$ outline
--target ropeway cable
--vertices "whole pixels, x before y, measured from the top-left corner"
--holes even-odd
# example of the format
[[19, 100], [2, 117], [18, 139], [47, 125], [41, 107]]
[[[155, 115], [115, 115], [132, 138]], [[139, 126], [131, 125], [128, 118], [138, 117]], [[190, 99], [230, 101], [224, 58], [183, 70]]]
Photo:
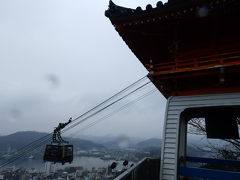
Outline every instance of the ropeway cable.
[[[66, 130], [67, 131], [80, 124], [81, 123], [85, 122], [88, 119], [92, 117], [102, 111], [106, 109], [114, 104], [115, 104], [121, 100], [132, 94], [145, 86], [150, 83], [150, 81], [142, 85], [134, 90], [130, 92], [124, 96], [118, 99], [104, 107], [90, 115], [79, 122], [76, 123], [64, 130], [62, 132], [63, 134]], [[48, 135], [46, 135], [47, 139], [42, 141], [39, 143], [35, 145], [34, 144], [32, 148], [31, 145], [29, 150], [29, 148], [25, 149], [21, 153], [19, 156], [11, 158], [9, 160], [11, 163], [20, 158], [26, 155], [25, 153], [29, 151], [33, 151], [35, 149], [31, 149], [39, 146], [40, 146], [46, 143], [44, 142], [48, 140], [52, 137], [50, 137], [51, 134]], [[0, 165], [0, 169], [5, 166], [7, 165], [5, 164], [9, 164], [8, 161]], [[75, 118], [74, 121], [75, 121], [81, 117], [80, 115], [79, 117]]]
[[[87, 127], [83, 128], [83, 130], [85, 130], [93, 126], [99, 122], [107, 118], [108, 118], [114, 114], [120, 111], [133, 104], [154, 92], [155, 91], [157, 90], [155, 89], [149, 92], [126, 104], [119, 109], [99, 119], [88, 125]], [[23, 153], [21, 155], [14, 158], [2, 165], [0, 167], [1, 168], [7, 165], [12, 163], [26, 155], [27, 154]], [[42, 146], [45, 145], [45, 141], [37, 145], [35, 145], [31, 151], [38, 151], [35, 153], [39, 152], [40, 149], [41, 151]], [[31, 152], [26, 152], [29, 153]]]
[[[79, 121], [74, 124], [73, 124], [62, 130], [62, 134], [63, 133], [69, 129], [71, 129], [80, 124], [84, 122], [90, 118], [101, 112], [117, 103], [122, 100], [129, 96], [134, 94], [135, 93], [140, 91], [138, 90], [143, 90], [143, 88], [147, 87], [148, 84], [149, 86], [150, 81], [144, 84], [132, 91], [118, 99], [112, 102], [104, 107], [93, 113], [85, 118], [84, 118], [80, 121]], [[74, 121], [78, 119], [80, 117], [78, 117], [74, 119]]]
[[[35, 140], [27, 145], [26, 145], [11, 153], [7, 154], [8, 155], [10, 156], [16, 154], [18, 152], [23, 151], [28, 148], [29, 148], [39, 141], [41, 141], [51, 136], [52, 136], [53, 133], [48, 133], [50, 134], [45, 135], [42, 137], [36, 140]], [[5, 158], [1, 158], [0, 160], [3, 160]]]
[[[98, 119], [84, 127], [80, 129], [81, 132], [88, 129], [93, 126], [106, 119], [123, 110], [137, 102], [141, 100], [150, 95], [156, 91], [156, 89], [152, 89], [152, 90], [142, 95], [136, 99], [133, 100], [129, 102], [123, 106], [116, 110], [104, 116], [99, 119]], [[72, 134], [69, 136], [71, 137], [74, 135]]]
[[[121, 111], [124, 109], [125, 109], [131, 105], [139, 101], [148, 96], [157, 90], [155, 89], [152, 90], [144, 94], [136, 99], [133, 100], [116, 110], [99, 119], [95, 121], [83, 128], [80, 130], [82, 131], [86, 130], [95, 125], [101, 121], [102, 121]], [[23, 155], [14, 158], [2, 165], [0, 167], [1, 168], [7, 165], [12, 163], [26, 155], [27, 154], [21, 154]], [[45, 145], [45, 142], [44, 142], [39, 145], [34, 146], [34, 149], [31, 151], [37, 151], [36, 154], [40, 149], [41, 151], [42, 146]], [[30, 153], [29, 151], [28, 153]]]
[[[136, 91], [142, 87], [146, 85], [144, 85], [140, 87], [131, 92], [127, 95], [126, 95], [123, 97], [112, 103], [110, 104], [112, 105], [124, 98]], [[50, 138], [51, 134], [49, 134], [44, 137], [47, 137], [47, 140]], [[25, 155], [25, 152], [24, 154], [25, 151], [29, 151], [30, 149], [25, 149], [24, 151], [23, 153], [20, 153]], [[103, 110], [107, 108], [106, 106], [105, 108], [104, 108], [101, 110], [93, 114], [96, 114]], [[128, 87], [121, 91], [120, 92], [120, 93], [124, 91], [131, 86], [128, 86]], [[109, 100], [114, 97], [112, 95], [112, 97], [107, 100]], [[81, 117], [83, 116], [79, 116], [79, 117], [75, 119], [75, 120]], [[106, 102], [105, 100], [104, 102], [100, 104], [100, 105]], [[18, 158], [14, 158], [14, 160], [15, 162], [15, 159], [19, 159]], [[79, 124], [81, 123], [76, 124], [75, 126]], [[118, 92], [117, 96], [119, 94]], [[44, 140], [43, 140], [44, 142], [46, 141]], [[35, 144], [34, 148], [36, 146]], [[147, 84], [150, 82], [146, 83]], [[108, 107], [110, 106], [109, 104]], [[94, 109], [97, 107], [93, 108]], [[136, 84], [135, 82], [134, 84]], [[93, 116], [92, 114], [91, 116]], [[90, 118], [89, 116], [88, 118]], [[32, 142], [31, 144], [33, 144]], [[29, 147], [31, 148], [31, 146]], [[38, 144], [37, 145], [38, 147]]]
[[[43, 139], [36, 144], [35, 144], [31, 147], [30, 147], [27, 149], [26, 149], [18, 154], [17, 152], [17, 156], [14, 156], [10, 158], [6, 161], [1, 164], [0, 165], [0, 169], [1, 169], [6, 166], [10, 164], [11, 164], [17, 160], [22, 158], [25, 157], [27, 157], [25, 156], [30, 154], [30, 153], [38, 148], [40, 148], [47, 142], [45, 141], [50, 141], [48, 140], [52, 138], [50, 137], [46, 138], [48, 139]], [[47, 137], [47, 136], [48, 135], [44, 136]]]
[[[135, 82], [131, 84], [122, 90], [112, 96], [101, 103], [95, 106], [86, 112], [79, 116], [74, 120], [71, 122], [73, 122], [78, 119], [86, 115], [99, 107], [110, 100], [126, 91], [127, 90], [133, 87], [145, 79], [147, 79], [147, 76], [145, 76], [141, 78]], [[9, 155], [15, 154], [15, 153], [25, 149], [26, 148], [30, 147], [31, 146], [38, 141], [40, 141], [45, 138], [52, 135], [52, 133], [50, 133], [46, 135], [39, 139], [38, 139], [23, 147], [14, 152], [10, 153]]]
[[[101, 119], [105, 119], [120, 111], [121, 111], [127, 107], [139, 101], [147, 96], [148, 96], [157, 90], [155, 89], [157, 88], [153, 88], [152, 90], [142, 95], [136, 99], [133, 100], [127, 103], [123, 106], [115, 111], [114, 111], [111, 113], [107, 115], [106, 115], [103, 117], [95, 121], [101, 121]], [[67, 135], [70, 137], [74, 136], [73, 135], [72, 133], [71, 135]], [[72, 128], [74, 128], [73, 126]]]
[[[110, 117], [111, 116], [116, 113], [135, 103], [139, 101], [147, 96], [151, 94], [155, 91], [157, 90], [155, 89], [154, 89], [149, 92], [126, 104], [120, 108], [113, 112], [97, 120], [90, 124], [86, 127], [82, 128], [82, 130], [85, 130], [93, 126], [103, 120]], [[23, 155], [14, 158], [2, 165], [0, 167], [1, 168], [5, 166], [14, 162], [19, 159], [24, 155], [27, 155], [25, 154], [21, 154]], [[34, 149], [32, 151], [34, 150], [37, 151], [36, 153], [40, 150], [43, 145], [45, 145], [45, 142], [41, 143], [40, 145], [36, 145], [36, 148], [34, 145]]]
[[[40, 146], [48, 140], [49, 140], [52, 134], [51, 132], [43, 137], [27, 145], [12, 153], [10, 154], [17, 154], [19, 153], [20, 155], [14, 158], [10, 158], [6, 161], [4, 162], [0, 165], [0, 169], [10, 162], [13, 162], [21, 157], [25, 155], [25, 153], [29, 151], [33, 151], [35, 148]], [[131, 88], [142, 81], [147, 77], [145, 75], [144, 77], [133, 83], [109, 98], [103, 102], [94, 107], [80, 116], [79, 116], [72, 121], [74, 122], [85, 115], [96, 109], [105, 103], [117, 96]], [[135, 92], [140, 89], [146, 85], [150, 83], [150, 81], [139, 87], [133, 91], [124, 96], [110, 104], [99, 110], [93, 114], [86, 118], [85, 118], [80, 122], [79, 122], [68, 128], [68, 130], [78, 125], [82, 122], [102, 111], [107, 108], [123, 99], [129, 95]], [[20, 150], [20, 154], [19, 152]]]
[[[115, 104], [123, 99], [137, 91], [150, 83], [150, 81], [146, 83], [137, 88], [129, 93], [118, 99], [111, 103], [99, 110], [87, 117], [78, 122], [77, 122], [74, 124], [68, 127], [62, 131], [63, 133], [69, 129], [71, 129], [79, 124], [84, 122], [91, 117], [101, 112], [111, 106]], [[74, 121], [78, 119], [79, 117], [75, 119], [74, 120]]]
[[133, 87], [145, 79], [150, 80], [146, 77], [148, 76], [145, 76], [141, 78], [135, 82], [131, 84], [125, 88], [120, 91], [109, 98], [105, 100], [101, 103], [95, 106], [86, 112], [79, 116], [73, 120], [71, 121], [73, 122], [81, 118], [87, 114], [95, 110], [102, 105], [109, 101], [115, 97], [116, 97], [121, 94], [128, 90], [129, 89]]

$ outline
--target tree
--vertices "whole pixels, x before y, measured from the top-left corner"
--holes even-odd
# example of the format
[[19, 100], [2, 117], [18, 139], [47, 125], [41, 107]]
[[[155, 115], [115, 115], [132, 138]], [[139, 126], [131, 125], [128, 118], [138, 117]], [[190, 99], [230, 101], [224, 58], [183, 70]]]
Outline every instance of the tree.
[[[223, 139], [224, 143], [223, 143], [220, 145], [218, 145], [211, 143], [208, 144], [208, 148], [210, 148], [213, 153], [217, 158], [230, 159], [236, 160], [240, 160], [240, 139]], [[206, 135], [206, 131], [205, 120], [204, 118], [192, 118], [188, 123], [189, 127], [188, 129], [188, 133], [198, 135]], [[240, 118], [237, 118], [238, 129], [240, 129]]]

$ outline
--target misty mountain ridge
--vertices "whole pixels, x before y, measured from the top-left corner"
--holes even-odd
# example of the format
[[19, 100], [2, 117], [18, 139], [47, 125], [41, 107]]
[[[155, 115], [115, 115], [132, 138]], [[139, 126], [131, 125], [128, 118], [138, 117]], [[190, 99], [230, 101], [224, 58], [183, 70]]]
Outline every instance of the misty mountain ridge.
[[[11, 151], [16, 150], [29, 144], [49, 134], [47, 133], [38, 132], [32, 131], [21, 131], [23, 132], [18, 132], [8, 135], [4, 136], [0, 136], [0, 151], [3, 152]], [[103, 145], [92, 142], [87, 140], [83, 140], [78, 138], [69, 138], [65, 137], [62, 139], [65, 139], [71, 143], [69, 144], [73, 144], [76, 149], [86, 150], [97, 149], [105, 149], [105, 147]], [[49, 144], [50, 144], [52, 139], [50, 137], [49, 140], [44, 143]]]
[[138, 148], [142, 149], [148, 147], [153, 147], [153, 148], [157, 147], [157, 148], [161, 147], [161, 144], [162, 140], [158, 138], [150, 138], [146, 139], [135, 137], [131, 137], [124, 135], [112, 135], [98, 136], [84, 135], [80, 135], [82, 136], [78, 136], [82, 139], [90, 140], [97, 143], [101, 144], [110, 149], [116, 149], [121, 148], [119, 149], [130, 148]]
[[18, 132], [8, 135], [4, 136], [0, 136], [0, 151], [3, 151], [17, 149], [21, 148], [21, 147], [39, 139], [40, 138], [48, 134], [46, 133], [44, 133], [32, 131], [24, 131], [22, 132]]
[[125, 139], [130, 145], [134, 145], [144, 140], [141, 138], [133, 137], [129, 137], [125, 135], [115, 135], [109, 134], [107, 135], [101, 136], [85, 135], [80, 135], [79, 138], [81, 139], [90, 140], [90, 141], [108, 146], [113, 146], [110, 144], [117, 144], [115, 143], [122, 139]]
[[149, 148], [147, 147], [161, 148], [162, 143], [162, 139], [155, 138], [151, 138], [146, 140], [145, 140], [138, 143], [136, 145], [137, 148]]
[[[136, 141], [136, 139], [125, 136], [110, 136], [96, 137], [92, 136], [90, 137], [94, 140], [93, 141], [77, 138], [70, 138], [66, 137], [62, 138], [70, 142], [70, 144], [73, 144], [75, 150], [90, 150], [97, 149], [95, 150], [116, 149], [124, 149], [133, 148], [145, 151], [154, 152], [155, 154], [159, 154], [161, 147], [162, 143], [162, 139], [156, 138], [152, 138], [140, 141]], [[38, 132], [32, 131], [24, 131], [22, 132], [18, 132], [8, 135], [4, 136], [0, 136], [0, 151], [1, 153], [5, 153], [10, 151], [14, 151], [27, 145], [47, 135], [47, 133]], [[190, 155], [201, 154], [197, 149], [195, 145], [192, 145], [191, 142], [188, 146], [188, 152]], [[46, 143], [46, 144], [50, 144], [51, 142], [51, 137]], [[100, 141], [97, 143], [95, 142]]]
[[[80, 138], [72, 138], [64, 137], [62, 138], [70, 142], [70, 144], [73, 144], [75, 148], [80, 150], [103, 149], [107, 148], [108, 149], [115, 149], [136, 148], [141, 149], [153, 147], [158, 147], [161, 143], [161, 139], [153, 138], [142, 141], [141, 140], [140, 138], [133, 138], [126, 136], [116, 136], [111, 135], [107, 136], [103, 136], [101, 137], [95, 136], [85, 136], [84, 139]], [[3, 152], [9, 151], [16, 150], [33, 142], [49, 134], [47, 133], [32, 131], [20, 131], [22, 132], [18, 132], [8, 135], [4, 136], [0, 136], [0, 151]], [[50, 144], [51, 142], [51, 137], [46, 143], [46, 144]]]

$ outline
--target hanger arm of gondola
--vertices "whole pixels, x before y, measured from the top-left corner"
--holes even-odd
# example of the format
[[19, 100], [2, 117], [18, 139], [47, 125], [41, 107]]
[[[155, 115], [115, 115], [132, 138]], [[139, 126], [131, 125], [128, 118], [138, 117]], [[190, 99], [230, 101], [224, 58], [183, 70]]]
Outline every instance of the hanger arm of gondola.
[[62, 139], [61, 134], [61, 130], [65, 128], [66, 126], [72, 122], [72, 118], [70, 116], [70, 120], [69, 118], [68, 122], [64, 123], [59, 123], [59, 124], [54, 130], [52, 138], [52, 143], [56, 143], [59, 144], [64, 143], [68, 143], [68, 142]]

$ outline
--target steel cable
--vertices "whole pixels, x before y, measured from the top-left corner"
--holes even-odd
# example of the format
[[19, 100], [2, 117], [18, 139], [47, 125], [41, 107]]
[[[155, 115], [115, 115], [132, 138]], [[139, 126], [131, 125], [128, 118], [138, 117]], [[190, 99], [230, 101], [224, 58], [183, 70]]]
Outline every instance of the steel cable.
[[[0, 169], [11, 163], [15, 162], [17, 159], [21, 158], [26, 155], [26, 153], [33, 151], [44, 145], [51, 137], [52, 133], [50, 133], [37, 140], [32, 142], [29, 144], [23, 147], [12, 153], [10, 154], [18, 154], [16, 155], [18, 156], [12, 157], [8, 159], [0, 165]], [[82, 120], [81, 121], [74, 124], [63, 131], [63, 133], [73, 128], [81, 123], [85, 122], [86, 120], [90, 118], [104, 110], [116, 103], [120, 101], [130, 95], [137, 91], [145, 86], [150, 83], [150, 81], [144, 84], [127, 94], [111, 103], [92, 114]], [[83, 117], [89, 113], [95, 110], [114, 98], [121, 94], [125, 92], [129, 89], [133, 87], [142, 81], [146, 78], [146, 76], [133, 83], [117, 93], [106, 100], [99, 104], [94, 107], [76, 118], [72, 121], [72, 123]]]

